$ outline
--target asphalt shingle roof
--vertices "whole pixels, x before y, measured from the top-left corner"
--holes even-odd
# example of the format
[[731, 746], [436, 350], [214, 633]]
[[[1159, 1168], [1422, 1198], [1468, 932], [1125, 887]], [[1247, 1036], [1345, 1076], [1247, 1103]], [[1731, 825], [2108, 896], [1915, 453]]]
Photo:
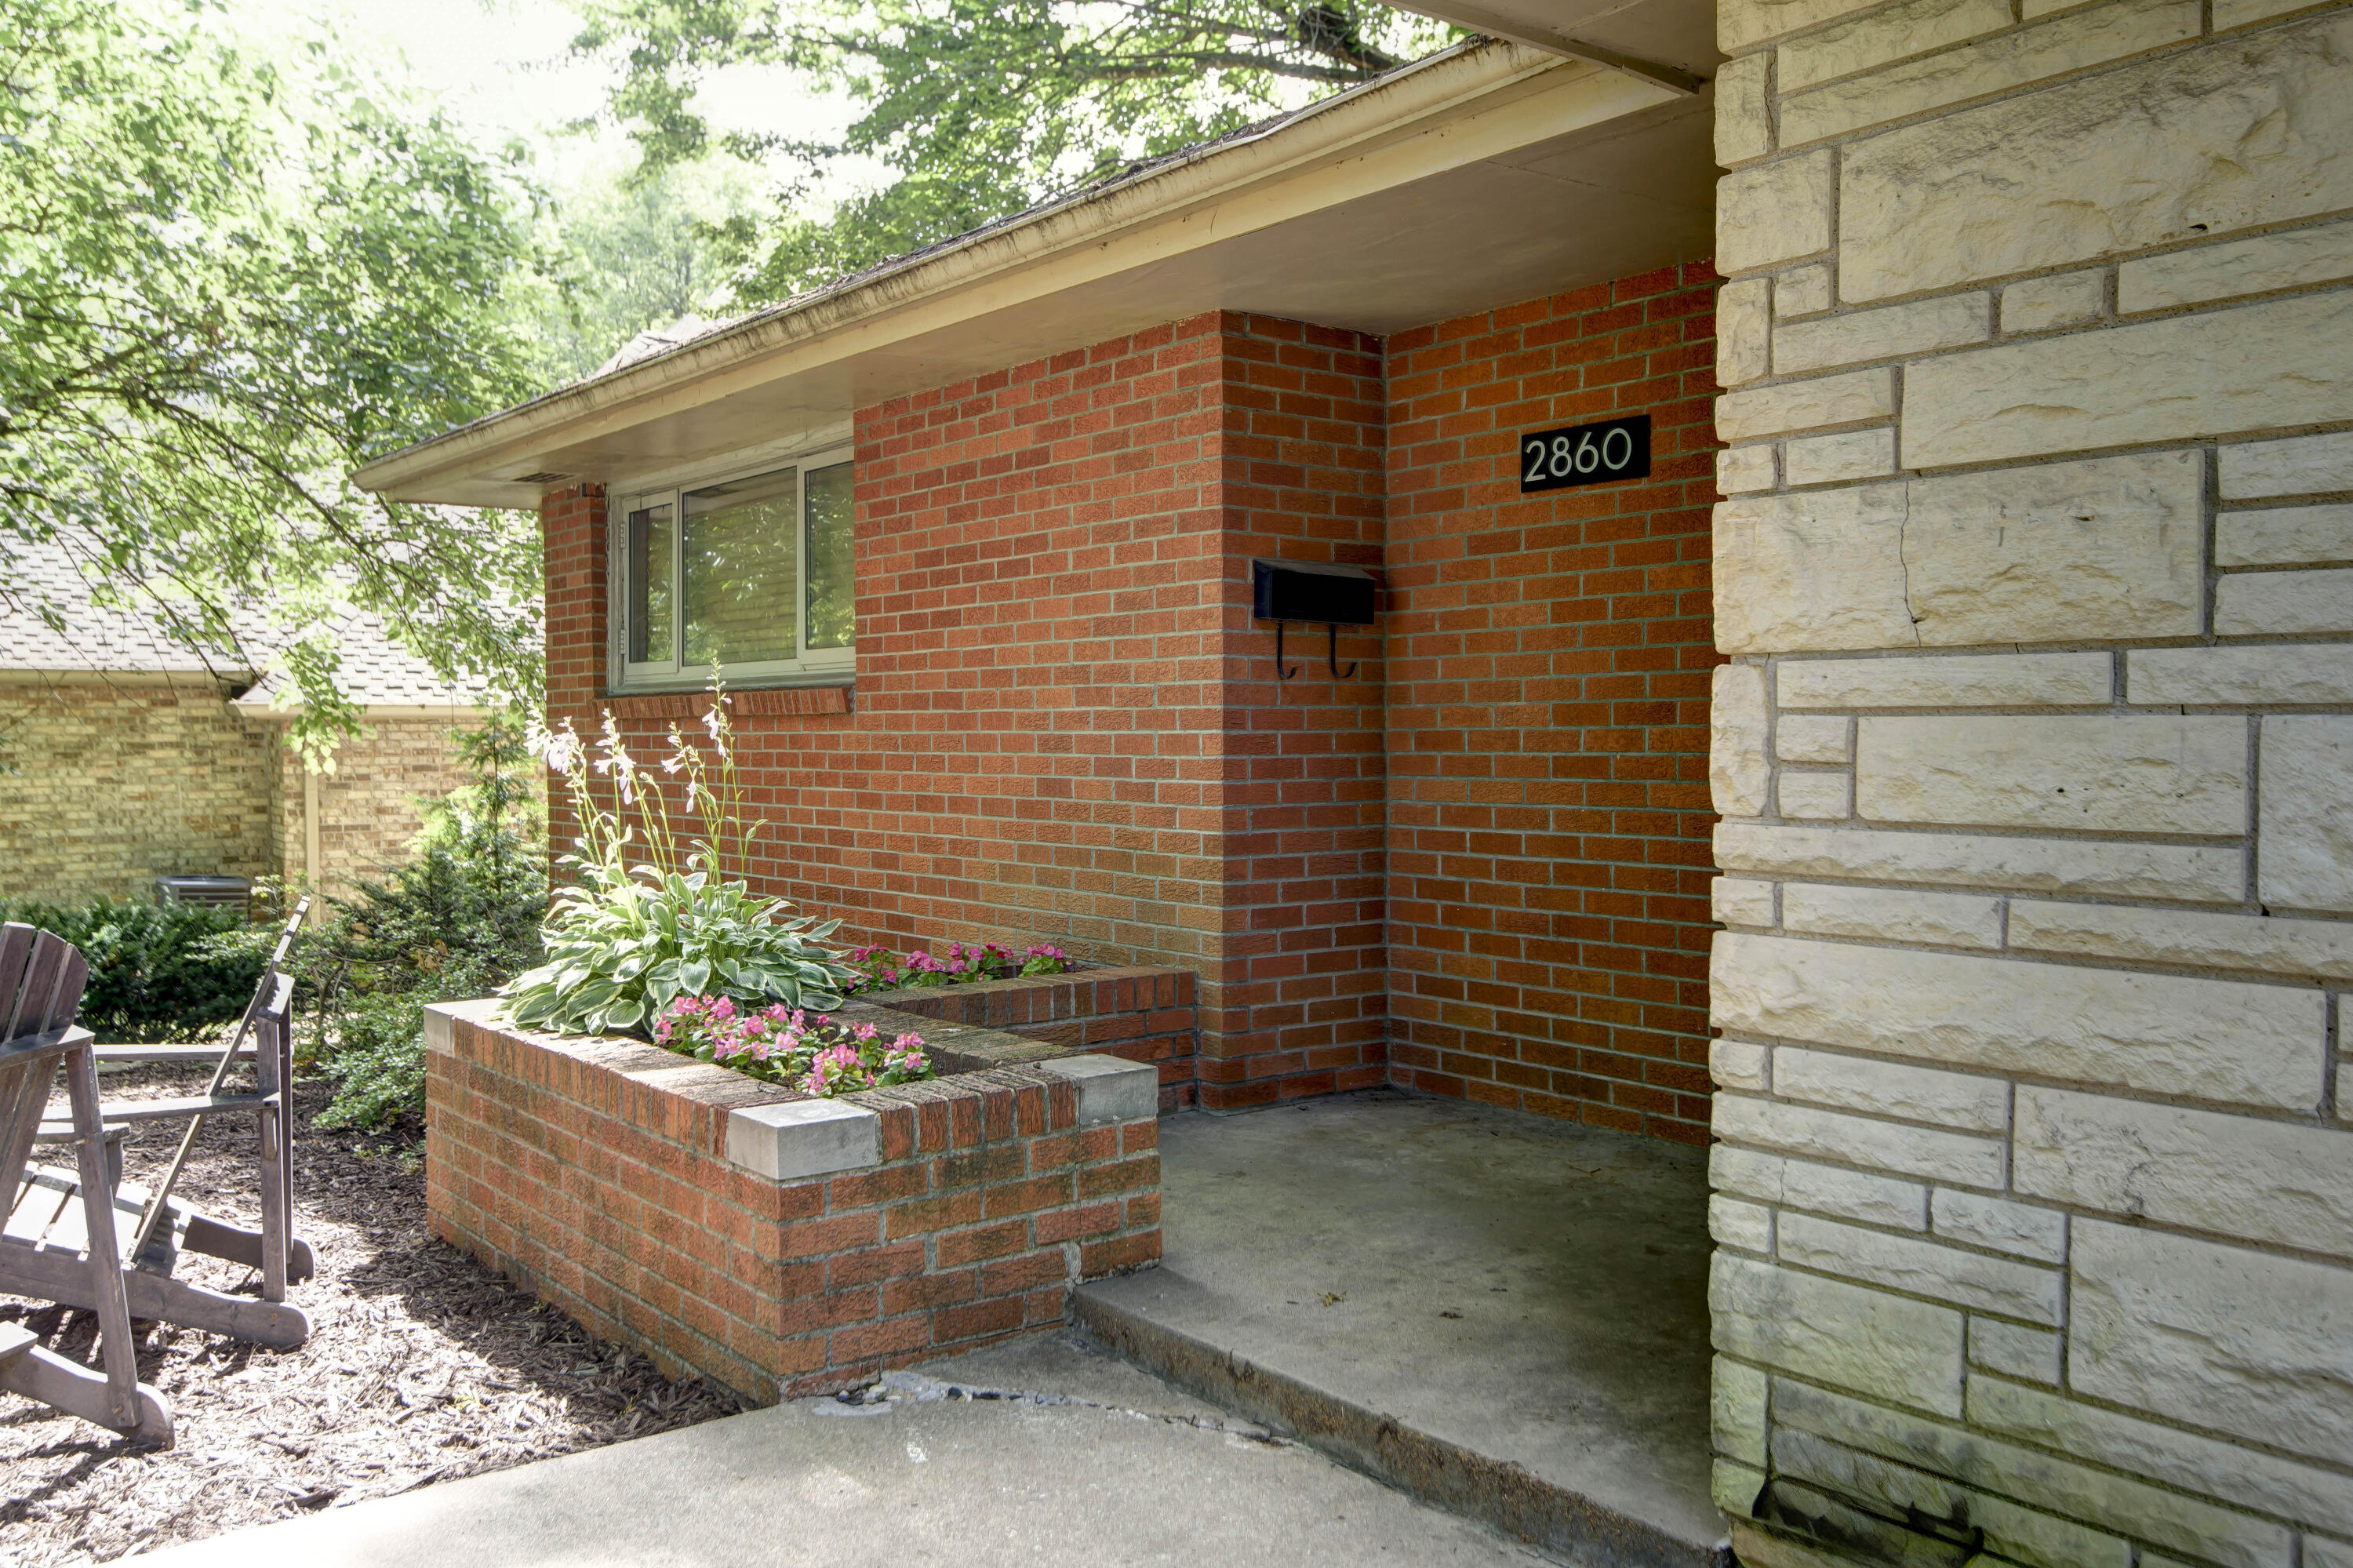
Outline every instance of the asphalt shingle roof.
[[[259, 680], [240, 699], [240, 706], [267, 708], [290, 683], [283, 673], [270, 670], [270, 657], [285, 637], [259, 609], [234, 618], [237, 645], [201, 656], [167, 637], [160, 609], [103, 608], [91, 602], [88, 582], [64, 546], [9, 540], [0, 559], [14, 594], [0, 598], [0, 672], [214, 674], [229, 680]], [[346, 694], [362, 705], [442, 705], [471, 704], [483, 687], [480, 680], [448, 683], [393, 639], [376, 615], [354, 610], [336, 628], [342, 649], [341, 683]], [[63, 611], [63, 630], [50, 625], [34, 608], [45, 597]]]

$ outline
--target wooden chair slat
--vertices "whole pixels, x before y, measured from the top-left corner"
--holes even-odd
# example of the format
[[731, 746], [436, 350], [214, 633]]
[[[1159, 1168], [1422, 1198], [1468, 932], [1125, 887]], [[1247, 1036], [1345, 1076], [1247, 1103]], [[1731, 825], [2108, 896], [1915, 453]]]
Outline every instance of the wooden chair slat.
[[0, 1039], [13, 1041], [47, 1031], [47, 1020], [57, 999], [56, 992], [69, 945], [48, 931], [37, 931], [8, 1012], [7, 1025]]
[[[79, 1183], [58, 1171], [38, 1167], [24, 1187], [0, 1231], [8, 1240], [33, 1246], [46, 1246], [58, 1233], [59, 1223], [79, 1196]], [[75, 1251], [79, 1252], [85, 1231], [77, 1221], [70, 1228]]]
[[[101, 1066], [112, 1065], [160, 1065], [212, 1064], [222, 1055], [219, 1046], [209, 1044], [101, 1044], [95, 1047], [96, 1057]], [[251, 1061], [253, 1054], [252, 1047], [248, 1044], [237, 1048], [236, 1055], [238, 1062]]]
[[59, 938], [58, 945], [63, 950], [63, 958], [53, 992], [49, 1012], [41, 1027], [44, 1032], [66, 1028], [74, 1023], [87, 987], [89, 966], [85, 956], [76, 948]]
[[57, 1074], [58, 1063], [69, 1048], [70, 1031], [45, 1043], [38, 1039], [0, 1047], [0, 1194], [11, 1202], [28, 1169], [31, 1149]]
[[[111, 1124], [172, 1119], [231, 1111], [256, 1111], [269, 1104], [276, 1104], [276, 1096], [239, 1093], [213, 1096], [183, 1097], [108, 1102], [104, 1109], [105, 1119]], [[41, 1123], [41, 1134], [47, 1137], [66, 1129], [69, 1124], [53, 1120]]]
[[36, 933], [36, 928], [24, 923], [9, 922], [0, 926], [0, 1039], [14, 1038], [15, 1001], [18, 993]]

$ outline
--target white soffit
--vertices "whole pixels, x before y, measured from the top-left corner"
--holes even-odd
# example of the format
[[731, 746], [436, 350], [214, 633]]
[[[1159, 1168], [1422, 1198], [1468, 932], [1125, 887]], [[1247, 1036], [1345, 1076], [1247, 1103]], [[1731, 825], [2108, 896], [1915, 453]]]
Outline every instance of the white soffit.
[[545, 474], [615, 483], [840, 425], [852, 410], [1215, 309], [1256, 313], [1380, 334], [1711, 255], [1713, 243], [1712, 101], [1635, 74], [1501, 43], [1459, 51], [1342, 97], [1264, 135], [1219, 146], [1136, 181], [951, 245], [839, 290], [791, 304], [370, 464], [358, 482], [404, 500], [536, 506]]
[[1393, 4], [1488, 35], [1574, 56], [1651, 70], [1670, 80], [1712, 78], [1724, 58], [1716, 47], [1715, 0], [1392, 0]]

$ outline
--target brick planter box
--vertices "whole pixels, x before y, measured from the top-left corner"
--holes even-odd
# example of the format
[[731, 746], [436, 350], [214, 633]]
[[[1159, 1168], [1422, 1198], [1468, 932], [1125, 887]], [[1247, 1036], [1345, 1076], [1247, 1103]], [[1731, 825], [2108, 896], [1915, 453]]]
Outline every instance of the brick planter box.
[[632, 1040], [543, 1035], [502, 1023], [491, 1001], [427, 1010], [427, 1195], [435, 1231], [605, 1338], [640, 1348], [673, 1376], [692, 1372], [756, 1404], [849, 1387], [882, 1370], [1062, 1321], [1075, 1283], [1152, 1264], [1159, 1257], [1158, 1071], [1107, 1055], [1074, 1054], [1048, 1042], [855, 1004], [844, 1013], [923, 1033], [948, 1075], [928, 1082], [819, 1100]]
[[1064, 974], [869, 993], [863, 1002], [944, 1022], [997, 1031], [1066, 1051], [1099, 1052], [1156, 1066], [1160, 1075], [1160, 1107], [1164, 1113], [1194, 1106], [1198, 1035], [1195, 973], [1186, 969], [1155, 966], [1093, 967]]

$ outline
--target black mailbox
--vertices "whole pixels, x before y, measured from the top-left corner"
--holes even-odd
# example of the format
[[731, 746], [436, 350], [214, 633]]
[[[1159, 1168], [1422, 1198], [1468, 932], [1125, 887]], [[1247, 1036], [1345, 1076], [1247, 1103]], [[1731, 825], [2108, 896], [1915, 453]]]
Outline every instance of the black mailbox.
[[1253, 561], [1253, 616], [1260, 620], [1367, 625], [1375, 621], [1376, 583], [1370, 573], [1361, 568], [1338, 565], [1259, 559]]
[[1345, 679], [1356, 671], [1353, 662], [1345, 672], [1337, 664], [1337, 627], [1369, 625], [1375, 621], [1377, 583], [1369, 572], [1362, 568], [1335, 564], [1255, 559], [1253, 566], [1253, 617], [1276, 622], [1275, 657], [1278, 679], [1288, 680], [1296, 672], [1285, 669], [1283, 660], [1283, 623], [1293, 620], [1326, 623], [1330, 639], [1327, 658], [1334, 679]]

